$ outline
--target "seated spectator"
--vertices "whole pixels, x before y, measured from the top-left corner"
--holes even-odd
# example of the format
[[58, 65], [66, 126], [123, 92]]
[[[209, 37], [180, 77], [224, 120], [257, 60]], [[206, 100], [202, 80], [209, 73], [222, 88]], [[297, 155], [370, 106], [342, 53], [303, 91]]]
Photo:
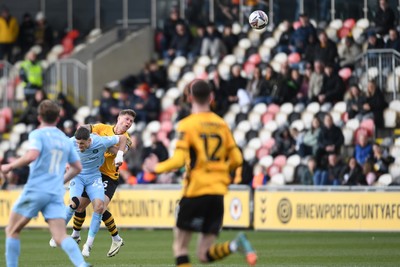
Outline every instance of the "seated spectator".
[[312, 121], [311, 128], [305, 131], [304, 136], [303, 134], [302, 142], [299, 147], [298, 153], [301, 157], [305, 157], [306, 156], [311, 155], [315, 156], [318, 148], [318, 138], [321, 130], [320, 123], [319, 119], [315, 116]]
[[295, 69], [291, 69], [290, 71], [290, 75], [286, 83], [286, 91], [284, 99], [284, 102], [289, 102], [294, 103], [294, 104], [298, 102], [298, 96], [300, 88], [302, 83], [303, 77], [300, 75], [299, 70]]
[[176, 26], [177, 24], [181, 24], [186, 25], [184, 20], [183, 19], [179, 17], [179, 14], [177, 8], [173, 8], [170, 10], [169, 17], [165, 20], [164, 21], [163, 33], [162, 46], [162, 50], [165, 51], [170, 47], [170, 44], [176, 31]]
[[70, 120], [76, 123], [74, 119], [74, 116], [77, 110], [74, 106], [66, 97], [63, 93], [59, 93], [57, 97], [57, 101], [61, 108], [60, 111], [60, 117], [59, 121], [57, 125], [58, 128], [62, 129], [63, 125], [65, 121]]
[[214, 61], [218, 59], [223, 55], [226, 53], [226, 49], [222, 40], [221, 35], [216, 29], [214, 24], [213, 23], [209, 23], [206, 27], [206, 33], [202, 43], [201, 55], [207, 55], [211, 57]]
[[[315, 62], [315, 52], [317, 48], [318, 45], [319, 47], [319, 43], [315, 35], [311, 34], [310, 34], [307, 39], [307, 46], [304, 52], [303, 57], [303, 61], [306, 63], [311, 63]], [[304, 66], [304, 63], [303, 64]]]
[[18, 40], [19, 46], [21, 50], [20, 52], [20, 56], [22, 59], [29, 50], [35, 43], [35, 23], [30, 13], [25, 13], [23, 16], [22, 21], [19, 27], [19, 35]]
[[313, 179], [316, 169], [317, 163], [316, 165], [316, 161], [314, 157], [309, 157], [309, 158], [307, 161], [307, 166], [305, 170], [300, 175], [300, 183], [303, 185], [312, 185], [314, 184]]
[[377, 177], [375, 172], [374, 171], [373, 163], [372, 160], [371, 161], [367, 161], [362, 167], [363, 167], [363, 173], [366, 178], [366, 181], [367, 185], [372, 186], [375, 184]]
[[191, 47], [190, 55], [193, 57], [189, 59], [191, 60], [189, 61], [194, 61], [195, 59], [196, 58], [201, 55], [202, 44], [205, 37], [205, 29], [203, 25], [199, 25], [196, 29], [196, 34], [193, 39]]
[[188, 32], [185, 25], [179, 22], [176, 26], [176, 31], [165, 54], [166, 64], [175, 57], [180, 56], [188, 57], [192, 40], [192, 36], [191, 36], [190, 32]]
[[328, 155], [328, 185], [341, 185], [343, 182], [343, 172], [345, 167], [346, 167], [344, 163], [341, 160], [336, 153], [332, 153]]
[[369, 113], [370, 111], [373, 115], [374, 121], [376, 128], [382, 128], [384, 127], [384, 123], [383, 114], [384, 110], [388, 105], [381, 90], [379, 88], [378, 89], [375, 81], [369, 81], [367, 87], [366, 99], [366, 103], [363, 106], [364, 113]]
[[257, 66], [254, 70], [253, 75], [248, 81], [246, 87], [246, 91], [252, 102], [260, 93], [260, 86], [263, 78], [262, 77], [262, 73], [260, 67]]
[[112, 94], [112, 90], [108, 87], [104, 87], [104, 88], [102, 92], [102, 96], [100, 100], [99, 113], [100, 118], [99, 118], [102, 123], [114, 123], [119, 113], [118, 103], [117, 99], [114, 98]]
[[316, 152], [316, 158], [318, 162], [318, 167], [322, 167], [322, 168], [326, 167], [325, 156], [332, 153], [339, 154], [342, 146], [344, 143], [344, 137], [341, 129], [333, 124], [332, 116], [329, 113], [324, 116], [324, 123], [318, 136], [318, 148]]
[[356, 118], [361, 121], [364, 117], [365, 113], [364, 112], [363, 106], [366, 102], [366, 98], [363, 93], [356, 84], [352, 84], [349, 90], [349, 97], [347, 100], [346, 106], [348, 117], [349, 119]]
[[332, 65], [326, 65], [324, 69], [324, 73], [325, 73], [323, 80], [322, 87], [320, 93], [318, 97], [318, 101], [320, 104], [327, 103], [335, 103], [339, 101], [343, 100], [345, 91], [345, 85], [343, 81], [338, 74], [334, 70], [334, 66]]
[[169, 156], [167, 148], [166, 148], [162, 142], [158, 140], [157, 133], [151, 133], [151, 142], [150, 146], [146, 147], [143, 148], [142, 156], [143, 160], [148, 157], [152, 154], [156, 155], [159, 160], [159, 161], [163, 161], [167, 159], [168, 159]]
[[159, 115], [160, 109], [160, 105], [159, 100], [152, 91], [151, 93], [149, 86], [146, 84], [141, 84], [134, 90], [133, 95], [130, 99], [131, 99], [130, 106], [131, 104], [136, 113], [136, 117], [137, 121], [142, 121], [146, 123], [153, 120], [157, 120]]
[[393, 49], [397, 51], [398, 52], [400, 52], [400, 39], [398, 35], [398, 33], [396, 29], [390, 29], [389, 32], [389, 37], [387, 41], [386, 40], [385, 48], [389, 49]]
[[146, 63], [146, 64], [140, 75], [140, 81], [144, 83], [147, 83], [151, 88], [155, 89], [162, 88], [162, 89], [166, 89], [167, 85], [167, 77], [166, 73], [165, 68], [159, 65], [156, 60], [151, 60], [150, 62]]
[[308, 15], [304, 14], [300, 14], [299, 19], [300, 23], [300, 27], [295, 30], [292, 35], [290, 43], [290, 48], [291, 52], [297, 52], [301, 54], [304, 53], [305, 50], [308, 44], [308, 39], [310, 35], [316, 36], [316, 31], [313, 25], [310, 23]]
[[309, 102], [308, 94], [309, 94], [310, 81], [312, 73], [313, 73], [311, 63], [306, 63], [304, 74], [302, 77], [302, 78], [299, 90], [296, 97], [297, 98], [297, 102], [300, 103], [308, 104]]
[[357, 185], [366, 185], [365, 175], [363, 173], [363, 168], [358, 163], [354, 157], [351, 157], [348, 162], [348, 164], [345, 168], [343, 172], [343, 185], [350, 185], [348, 186]]
[[356, 143], [354, 153], [354, 157], [356, 160], [358, 164], [363, 165], [368, 161], [372, 159], [373, 157], [373, 153], [372, 144], [369, 142], [368, 137], [366, 134], [361, 134], [358, 139]]
[[265, 69], [265, 76], [260, 85], [259, 94], [253, 101], [254, 105], [258, 103], [264, 103], [268, 104], [275, 103], [281, 103], [282, 99], [281, 89], [281, 81], [279, 75], [273, 70], [272, 66], [268, 65], [267, 65]]
[[43, 13], [42, 12], [38, 12], [36, 16], [35, 38], [35, 44], [41, 46], [42, 50], [41, 54], [39, 56], [40, 58], [44, 58], [53, 46], [54, 44], [53, 30], [51, 26], [48, 24], [46, 19]]
[[367, 50], [378, 49], [380, 49], [384, 47], [384, 43], [382, 39], [377, 37], [376, 33], [373, 31], [369, 31], [367, 35], [368, 35], [368, 41], [367, 39], [368, 44], [367, 46]]
[[383, 174], [388, 173], [390, 164], [394, 162], [394, 158], [385, 151], [380, 145], [375, 143], [373, 146], [373, 160], [372, 158], [373, 168], [377, 178], [378, 177]]
[[283, 27], [282, 26], [283, 29], [281, 34], [276, 48], [277, 52], [278, 53], [283, 52], [287, 54], [291, 53], [290, 52], [290, 47], [289, 49], [290, 43], [290, 39], [291, 41], [292, 35], [294, 30], [291, 24], [288, 20], [284, 20], [282, 23]]
[[253, 189], [255, 189], [263, 185], [266, 185], [269, 179], [270, 179], [268, 175], [267, 174], [267, 168], [260, 166], [259, 165], [259, 169], [255, 169], [254, 172], [255, 173], [253, 177], [252, 182], [251, 184]]
[[340, 45], [338, 51], [340, 63], [340, 68], [349, 67], [354, 70], [354, 64], [358, 55], [361, 53], [361, 49], [358, 44], [355, 43], [353, 38], [349, 36], [347, 37], [346, 37], [343, 45]]
[[318, 37], [319, 41], [319, 45], [316, 46], [314, 52], [314, 59], [322, 61], [325, 65], [336, 65], [338, 62], [338, 53], [336, 44], [331, 40], [328, 37], [325, 31], [323, 31], [319, 33]]
[[233, 103], [237, 103], [239, 99], [238, 98], [238, 92], [240, 89], [245, 90], [247, 84], [247, 80], [241, 76], [241, 72], [242, 68], [240, 64], [234, 64], [231, 68], [231, 73], [230, 78], [228, 84], [229, 84], [227, 88], [228, 90], [227, 94], [228, 96], [228, 102], [230, 106]]
[[318, 60], [314, 62], [314, 69], [310, 77], [309, 87], [308, 92], [308, 98], [310, 102], [312, 102], [317, 101], [323, 84], [324, 74], [324, 66], [322, 62]]
[[226, 49], [226, 54], [233, 54], [233, 50], [238, 43], [238, 36], [233, 33], [231, 24], [226, 24], [224, 27], [222, 35], [222, 41]]
[[47, 99], [47, 97], [46, 93], [42, 90], [37, 90], [33, 98], [30, 99], [27, 106], [23, 111], [18, 121], [18, 123], [24, 123], [30, 125], [34, 125], [35, 129], [39, 124], [38, 118], [37, 120], [38, 114], [37, 109], [39, 105], [43, 100]]
[[296, 145], [296, 143], [288, 128], [287, 127], [283, 127], [283, 128], [277, 130], [277, 134], [276, 132], [275, 137], [276, 142], [271, 152], [271, 155], [275, 156], [282, 155], [289, 156], [295, 153]]
[[374, 19], [375, 26], [375, 30], [378, 34], [382, 35], [386, 35], [389, 31], [389, 29], [393, 28], [395, 24], [395, 14], [391, 7], [390, 8], [389, 4], [387, 0], [379, 0], [379, 5], [378, 9], [375, 14]]

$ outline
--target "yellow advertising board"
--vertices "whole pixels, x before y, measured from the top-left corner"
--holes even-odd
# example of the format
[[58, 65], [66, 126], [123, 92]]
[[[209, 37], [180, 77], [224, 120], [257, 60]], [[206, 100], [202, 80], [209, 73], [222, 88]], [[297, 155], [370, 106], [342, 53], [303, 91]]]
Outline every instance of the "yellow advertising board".
[[266, 229], [271, 230], [328, 230], [373, 231], [400, 231], [400, 192], [276, 192], [260, 191], [256, 190], [254, 198], [254, 228], [258, 230]]
[[[175, 209], [181, 195], [181, 190], [178, 186], [174, 189], [158, 189], [154, 185], [151, 189], [118, 190], [114, 196], [109, 206], [109, 210], [113, 215], [119, 227], [160, 228], [170, 228], [174, 225], [175, 219]], [[236, 190], [232, 189], [225, 197], [224, 227], [250, 227], [250, 194], [249, 190]], [[0, 228], [7, 224], [9, 215], [13, 204], [22, 191], [0, 191]], [[42, 227], [46, 225], [41, 215], [30, 222], [29, 226], [34, 227]], [[84, 224], [86, 227], [90, 224], [92, 209], [87, 210], [87, 217]], [[68, 203], [68, 192], [65, 197], [65, 203]], [[71, 227], [72, 222], [68, 223]]]

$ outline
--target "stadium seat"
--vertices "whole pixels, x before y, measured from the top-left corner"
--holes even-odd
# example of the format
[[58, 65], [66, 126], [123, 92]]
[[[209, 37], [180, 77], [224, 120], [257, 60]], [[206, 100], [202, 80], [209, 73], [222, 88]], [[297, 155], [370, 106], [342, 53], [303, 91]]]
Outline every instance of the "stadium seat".
[[270, 150], [269, 149], [265, 147], [263, 147], [259, 148], [256, 152], [256, 156], [258, 160], [259, 160], [265, 156], [268, 156], [270, 154]]
[[356, 24], [355, 18], [354, 20], [353, 18], [350, 18], [346, 19], [343, 23], [343, 27], [345, 27], [349, 29], [352, 29]]
[[275, 175], [276, 174], [280, 173], [280, 167], [277, 166], [273, 164], [268, 168], [267, 173], [269, 177], [271, 177]]
[[272, 135], [273, 131], [270, 130], [265, 128], [263, 128], [259, 130], [259, 132], [258, 136], [263, 144], [269, 139], [273, 136]]
[[234, 129], [233, 136], [236, 142], [239, 147], [244, 147], [245, 143], [246, 143], [245, 132], [240, 130], [241, 129], [236, 129], [235, 131]]
[[251, 46], [252, 45], [251, 42], [248, 38], [243, 38], [241, 39], [240, 39], [238, 43], [238, 47], [239, 47], [245, 50], [249, 49]]
[[0, 116], [4, 118], [6, 123], [7, 124], [11, 124], [13, 119], [13, 112], [11, 108], [9, 107], [5, 107], [0, 110]]
[[249, 121], [247, 120], [243, 120], [241, 121], [237, 124], [236, 129], [240, 129], [242, 131], [246, 132], [250, 131], [252, 127]]
[[263, 128], [267, 129], [272, 132], [276, 131], [278, 129], [278, 125], [276, 121], [272, 120], [269, 121], [265, 124]]
[[384, 126], [387, 128], [395, 128], [397, 125], [397, 114], [395, 110], [388, 108], [387, 107], [384, 111]]
[[301, 162], [301, 158], [298, 154], [294, 154], [290, 156], [287, 159], [286, 164], [294, 166], [298, 166]]
[[266, 168], [269, 168], [273, 163], [273, 157], [269, 155], [263, 157], [259, 160], [259, 164], [263, 167]]
[[342, 123], [341, 113], [340, 113], [336, 111], [331, 111], [330, 114], [332, 117], [333, 121], [336, 126], [341, 127], [343, 122]]
[[175, 102], [173, 98], [169, 97], [163, 97], [161, 100], [161, 108], [162, 110], [166, 110], [171, 107], [174, 106], [174, 102]]
[[252, 147], [246, 146], [246, 147], [243, 151], [243, 159], [248, 162], [252, 162], [256, 157], [256, 150]]
[[342, 130], [342, 131], [344, 138], [344, 145], [348, 146], [353, 145], [354, 132], [351, 128], [345, 127]]
[[394, 157], [395, 158], [400, 158], [400, 145], [395, 145], [391, 147], [390, 150], [390, 155]]
[[237, 46], [236, 46], [233, 51], [234, 56], [235, 54], [236, 60], [239, 64], [243, 63], [246, 55], [246, 50], [244, 48]]
[[268, 106], [267, 111], [270, 113], [275, 114], [279, 112], [280, 108], [280, 106], [276, 104], [271, 104], [269, 105]]
[[275, 48], [277, 44], [277, 40], [274, 39], [276, 38], [270, 37], [264, 40], [266, 41], [263, 42], [263, 46], [267, 47], [267, 48], [271, 49]]
[[294, 107], [293, 111], [297, 113], [301, 113], [303, 112], [305, 108], [305, 104], [300, 102], [298, 103], [296, 103]]
[[394, 179], [399, 178], [400, 176], [400, 164], [391, 164], [389, 167], [389, 173], [393, 178]]
[[368, 136], [374, 136], [375, 132], [375, 124], [373, 119], [365, 119], [360, 123], [360, 127], [366, 129], [368, 133]]
[[332, 103], [327, 102], [323, 104], [320, 106], [320, 112], [330, 112], [332, 108]]
[[356, 23], [356, 26], [359, 27], [364, 30], [368, 28], [369, 27], [369, 23], [368, 19], [364, 18], [359, 19]]
[[336, 31], [343, 27], [343, 21], [340, 19], [335, 19], [330, 22], [328, 27], [335, 29]]
[[357, 130], [359, 128], [360, 124], [359, 120], [355, 118], [348, 120], [345, 125], [345, 127], [349, 128], [353, 130], [353, 132]]
[[284, 113], [288, 115], [292, 113], [294, 109], [293, 104], [289, 102], [285, 102], [287, 103], [283, 103], [280, 108], [280, 112]]
[[177, 82], [179, 78], [180, 74], [180, 68], [178, 66], [174, 65], [171, 64], [168, 68], [168, 79], [172, 82]]
[[220, 63], [218, 66], [218, 73], [221, 78], [221, 79], [226, 80], [228, 80], [230, 75], [230, 66], [228, 64], [224, 63]]
[[262, 144], [261, 139], [257, 137], [256, 138], [252, 138], [248, 143], [247, 147], [250, 147], [254, 149], [255, 150], [259, 150], [257, 149], [261, 148]]
[[269, 149], [270, 150], [274, 147], [276, 142], [274, 138], [272, 137], [268, 139], [263, 143], [263, 146]]
[[391, 184], [393, 180], [393, 176], [392, 178], [391, 174], [387, 173], [388, 174], [382, 174], [381, 177], [380, 175], [376, 184], [378, 186], [387, 186]]
[[396, 99], [394, 100], [392, 100], [389, 104], [389, 108], [395, 110], [398, 114], [400, 111], [400, 100]]
[[339, 112], [340, 114], [344, 114], [342, 113], [346, 112], [347, 108], [346, 102], [344, 101], [340, 101], [336, 103], [335, 104], [333, 108], [333, 110]]
[[257, 104], [253, 107], [252, 112], [253, 112], [257, 113], [261, 115], [265, 113], [266, 111], [267, 113], [267, 105], [264, 103], [259, 103]]
[[317, 102], [312, 102], [308, 104], [306, 108], [306, 111], [310, 112], [314, 114], [315, 114], [320, 111], [320, 104]]
[[274, 158], [274, 163], [272, 163], [280, 168], [282, 168], [286, 163], [287, 158], [286, 157], [285, 155], [279, 155]]
[[197, 61], [197, 64], [201, 65], [205, 67], [209, 66], [211, 63], [211, 61], [210, 57], [206, 55], [203, 55], [199, 57]]
[[288, 59], [288, 55], [285, 53], [281, 52], [281, 53], [276, 54], [274, 58], [274, 62], [275, 61], [280, 64], [282, 64], [287, 63]]
[[281, 111], [279, 112], [275, 115], [275, 120], [279, 128], [280, 127], [288, 124], [288, 114], [284, 113]]
[[305, 129], [310, 129], [312, 124], [312, 121], [315, 115], [316, 114], [308, 111], [304, 111], [301, 116], [301, 120], [303, 121]]
[[229, 110], [230, 111], [234, 113], [236, 116], [239, 112], [240, 114], [241, 109], [239, 104], [235, 103], [234, 103], [230, 105]]
[[156, 133], [160, 131], [161, 129], [161, 123], [159, 121], [155, 120], [150, 122], [149, 122], [146, 127], [146, 130], [150, 131], [152, 133]]
[[265, 125], [269, 122], [274, 120], [275, 114], [269, 112], [265, 112], [267, 113], [264, 113], [261, 117], [262, 124]]
[[294, 182], [294, 178], [295, 170], [296, 169], [295, 166], [287, 164], [288, 165], [283, 166], [282, 171], [281, 171], [285, 179], [285, 184], [289, 184]]
[[285, 185], [285, 179], [284, 175], [280, 173], [275, 173], [277, 174], [272, 175], [270, 180], [268, 184], [271, 185]]
[[251, 125], [253, 130], [258, 130], [260, 129], [262, 125], [261, 118], [261, 114], [251, 111], [253, 112], [249, 113], [248, 119]]
[[344, 68], [340, 69], [339, 73], [338, 73], [340, 77], [341, 77], [343, 81], [347, 81], [351, 76], [352, 74], [352, 70], [349, 68]]
[[236, 124], [235, 120], [236, 118], [236, 114], [234, 112], [230, 111], [229, 111], [224, 115], [224, 119], [226, 123], [227, 123], [231, 130], [232, 129], [234, 128]]

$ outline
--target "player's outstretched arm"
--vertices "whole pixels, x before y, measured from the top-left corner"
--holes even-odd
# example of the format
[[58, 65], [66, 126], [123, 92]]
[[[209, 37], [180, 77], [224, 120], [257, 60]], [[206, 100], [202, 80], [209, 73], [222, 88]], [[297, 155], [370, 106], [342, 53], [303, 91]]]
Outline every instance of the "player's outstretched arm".
[[82, 168], [81, 162], [79, 160], [75, 162], [69, 164], [70, 166], [64, 175], [64, 184], [70, 181], [70, 180], [81, 172]]
[[32, 162], [38, 158], [40, 154], [39, 150], [33, 149], [29, 149], [28, 152], [21, 157], [11, 163], [3, 165], [1, 165], [1, 170], [3, 173], [7, 173], [16, 168], [18, 168], [29, 165]]
[[184, 166], [185, 164], [185, 157], [186, 155], [185, 150], [181, 149], [176, 149], [172, 157], [162, 162], [158, 163], [155, 161], [151, 162], [148, 164], [148, 168], [151, 172], [160, 173], [169, 172], [173, 170], [178, 169]]

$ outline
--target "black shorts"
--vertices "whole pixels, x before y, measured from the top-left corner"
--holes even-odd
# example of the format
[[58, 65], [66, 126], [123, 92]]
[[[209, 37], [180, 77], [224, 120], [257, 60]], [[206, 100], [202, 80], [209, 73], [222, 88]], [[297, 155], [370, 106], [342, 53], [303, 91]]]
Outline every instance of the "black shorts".
[[[101, 174], [102, 178], [103, 185], [104, 189], [104, 194], [111, 200], [116, 190], [119, 183], [118, 184], [118, 180], [115, 180], [104, 174]], [[85, 190], [84, 190], [81, 196], [87, 198], [89, 198]]]
[[223, 195], [206, 195], [204, 196], [190, 198], [184, 197], [180, 200], [178, 208], [177, 221], [176, 225], [179, 229], [208, 234], [213, 234], [218, 235], [218, 234], [222, 227], [224, 210]]

